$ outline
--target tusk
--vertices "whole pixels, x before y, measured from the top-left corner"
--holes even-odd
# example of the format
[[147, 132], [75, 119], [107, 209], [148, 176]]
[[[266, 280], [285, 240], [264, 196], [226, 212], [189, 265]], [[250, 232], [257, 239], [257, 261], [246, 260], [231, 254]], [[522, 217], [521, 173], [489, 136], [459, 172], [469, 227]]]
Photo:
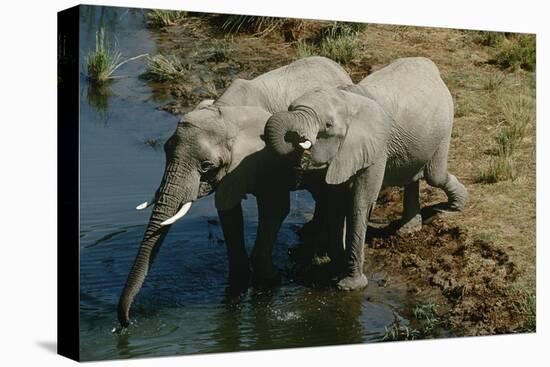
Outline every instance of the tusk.
[[154, 204], [155, 200], [154, 196], [150, 201], [147, 201], [140, 204], [134, 209], [138, 210], [142, 210]]
[[181, 218], [187, 213], [190, 208], [192, 204], [192, 202], [186, 202], [174, 216], [168, 219], [161, 223], [161, 226], [171, 225], [172, 224]]
[[311, 141], [307, 140], [304, 142], [299, 143], [300, 146], [305, 150], [306, 150], [310, 149], [312, 145]]

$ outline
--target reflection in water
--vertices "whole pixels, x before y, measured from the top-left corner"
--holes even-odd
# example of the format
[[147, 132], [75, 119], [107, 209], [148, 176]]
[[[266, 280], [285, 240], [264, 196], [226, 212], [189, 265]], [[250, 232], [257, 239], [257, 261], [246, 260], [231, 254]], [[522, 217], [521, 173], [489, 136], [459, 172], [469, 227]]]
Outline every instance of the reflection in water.
[[87, 89], [86, 98], [87, 103], [91, 106], [95, 108], [97, 112], [103, 116], [106, 116], [108, 110], [109, 104], [109, 99], [113, 93], [110, 90], [109, 85], [112, 84], [108, 82], [106, 83], [90, 83]]
[[[237, 299], [226, 296], [227, 278], [227, 262], [223, 238], [211, 196], [197, 201], [186, 218], [173, 226], [132, 309], [132, 324], [125, 334], [114, 334], [110, 331], [118, 325], [116, 318], [116, 304], [141, 240], [151, 210], [136, 211], [134, 206], [148, 199], [157, 188], [164, 169], [164, 153], [149, 146], [166, 140], [175, 129], [179, 118], [157, 108], [166, 101], [155, 100], [150, 86], [137, 77], [146, 67], [142, 60], [124, 65], [124, 73], [130, 77], [116, 80], [105, 88], [92, 87], [81, 77], [81, 148], [80, 309], [81, 330], [80, 347], [82, 360], [152, 356], [354, 343], [380, 340], [385, 328], [404, 307], [405, 292], [382, 290], [373, 282], [365, 292], [342, 293], [324, 289], [313, 289], [296, 283], [296, 272], [287, 255], [288, 247], [298, 242], [294, 229], [305, 222], [312, 209], [312, 196], [303, 192], [292, 192], [292, 209], [281, 231], [275, 248], [274, 261], [283, 274], [282, 286], [271, 289], [250, 289]], [[145, 26], [142, 10], [133, 9], [83, 6], [81, 16], [81, 55], [95, 42], [95, 32], [101, 26], [108, 28], [117, 39], [124, 55], [155, 54], [157, 46]], [[253, 197], [243, 202], [247, 248], [249, 252], [257, 230], [257, 209]], [[201, 42], [194, 42], [198, 52]]]

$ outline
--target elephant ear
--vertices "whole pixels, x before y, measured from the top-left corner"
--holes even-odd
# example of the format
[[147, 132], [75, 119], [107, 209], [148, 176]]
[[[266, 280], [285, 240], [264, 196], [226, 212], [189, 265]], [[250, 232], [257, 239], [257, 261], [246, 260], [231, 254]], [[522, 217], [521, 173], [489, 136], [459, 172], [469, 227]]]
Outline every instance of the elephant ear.
[[350, 114], [348, 122], [348, 129], [334, 158], [330, 161], [325, 180], [329, 184], [341, 184], [348, 180], [359, 171], [373, 164], [385, 151], [391, 125], [390, 119], [378, 104], [374, 101], [370, 99], [350, 93], [346, 93], [346, 103], [350, 103], [353, 107], [348, 110]]
[[231, 209], [237, 205], [248, 193], [253, 191], [255, 187], [256, 172], [265, 158], [262, 158], [265, 153], [265, 143], [261, 138], [265, 123], [271, 115], [266, 111], [260, 108], [254, 107], [235, 107], [219, 107], [220, 115], [233, 134], [228, 141], [230, 149], [231, 160], [225, 176], [220, 182], [215, 195], [215, 204], [217, 209], [222, 211]]

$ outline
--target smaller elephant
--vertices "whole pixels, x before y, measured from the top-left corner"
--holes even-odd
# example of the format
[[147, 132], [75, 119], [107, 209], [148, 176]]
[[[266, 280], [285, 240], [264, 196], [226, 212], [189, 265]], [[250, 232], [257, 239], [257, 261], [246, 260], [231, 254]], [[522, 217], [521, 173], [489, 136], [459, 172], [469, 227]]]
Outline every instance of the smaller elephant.
[[380, 71], [373, 74], [357, 85], [344, 88], [321, 88], [305, 94], [293, 102], [287, 111], [275, 113], [268, 121], [264, 132], [267, 144], [278, 156], [293, 156], [302, 152], [303, 169], [326, 169], [325, 180], [328, 186], [341, 188], [342, 215], [346, 217], [345, 248], [343, 255], [343, 266], [337, 285], [342, 290], [360, 289], [367, 285], [367, 279], [363, 273], [364, 247], [368, 221], [376, 202], [380, 189], [385, 186], [405, 186], [402, 226], [417, 229], [421, 224], [419, 197], [419, 179], [423, 177], [430, 185], [443, 189], [448, 197], [448, 202], [440, 205], [439, 210], [452, 211], [463, 210], [468, 194], [466, 189], [447, 169], [447, 160], [453, 120], [453, 105], [451, 95], [439, 75], [438, 69], [430, 60], [422, 58], [409, 58], [396, 61]]

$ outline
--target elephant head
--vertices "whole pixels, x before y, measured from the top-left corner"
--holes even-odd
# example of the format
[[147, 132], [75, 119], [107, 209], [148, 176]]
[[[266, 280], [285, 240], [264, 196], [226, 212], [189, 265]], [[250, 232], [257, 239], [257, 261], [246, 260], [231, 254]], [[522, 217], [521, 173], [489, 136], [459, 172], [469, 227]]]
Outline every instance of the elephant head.
[[272, 115], [266, 124], [264, 133], [267, 147], [280, 156], [288, 156], [296, 152], [308, 151], [308, 159], [304, 169], [327, 168], [325, 179], [328, 184], [338, 184], [343, 183], [360, 170], [371, 165], [379, 154], [384, 152], [391, 123], [388, 116], [374, 100], [337, 88], [323, 88], [303, 95], [293, 102], [287, 111], [279, 112]]
[[[270, 114], [261, 108], [251, 107], [216, 106], [210, 100], [202, 103], [194, 110], [183, 116], [175, 131], [165, 144], [166, 164], [164, 173], [159, 187], [151, 201], [142, 204], [136, 209], [142, 209], [153, 204], [152, 213], [145, 233], [118, 304], [118, 318], [122, 326], [129, 325], [129, 310], [134, 299], [141, 287], [164, 238], [172, 224], [186, 214], [194, 201], [211, 193], [219, 186], [224, 186], [222, 179], [236, 169], [245, 157], [263, 148], [265, 144], [260, 137], [264, 125]], [[240, 201], [246, 190], [246, 176], [252, 174], [239, 167], [241, 174], [231, 179], [231, 189], [222, 190], [223, 194], [216, 197], [216, 205], [219, 210], [229, 209]]]

